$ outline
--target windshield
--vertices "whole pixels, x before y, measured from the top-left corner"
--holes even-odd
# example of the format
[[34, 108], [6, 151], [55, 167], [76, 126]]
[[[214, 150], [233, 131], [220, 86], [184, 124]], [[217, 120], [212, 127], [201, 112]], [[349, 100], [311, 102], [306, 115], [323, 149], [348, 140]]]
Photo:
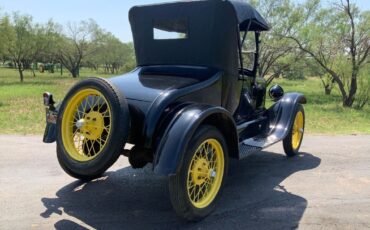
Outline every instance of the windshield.
[[243, 63], [243, 68], [252, 71], [254, 67], [255, 61], [255, 57], [257, 50], [255, 36], [255, 34], [250, 32], [245, 31], [241, 31], [243, 32], [240, 32], [241, 50], [242, 57]]

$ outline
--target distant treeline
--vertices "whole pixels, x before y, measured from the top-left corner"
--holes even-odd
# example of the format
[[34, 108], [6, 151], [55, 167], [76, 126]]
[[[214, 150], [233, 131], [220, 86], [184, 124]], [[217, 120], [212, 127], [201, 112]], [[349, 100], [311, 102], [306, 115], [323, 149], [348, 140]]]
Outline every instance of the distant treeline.
[[68, 23], [65, 27], [50, 20], [45, 24], [34, 23], [31, 16], [14, 13], [10, 15], [6, 14], [0, 15], [0, 59], [3, 65], [11, 67], [17, 68], [19, 72], [20, 80], [23, 81], [23, 70], [30, 69], [34, 72], [36, 68], [42, 70], [56, 64], [56, 66], [61, 65], [70, 72], [73, 77], [78, 77], [80, 67], [88, 67], [98, 71], [102, 71], [113, 74], [131, 69], [135, 66], [135, 61], [133, 47], [132, 43], [123, 43], [111, 33], [105, 31], [93, 20], [82, 21], [78, 23]]
[[[281, 76], [287, 78], [303, 79], [307, 76], [314, 76], [322, 78], [323, 94], [330, 94], [333, 89], [337, 89], [341, 94], [344, 107], [351, 107], [362, 108], [370, 102], [370, 11], [365, 11], [356, 6], [355, 0], [335, 0], [325, 4], [319, 0], [309, 0], [296, 2], [292, 0], [249, 0], [266, 19], [271, 26], [271, 31], [262, 33], [261, 38], [258, 75], [267, 79], [267, 83], [271, 82], [273, 78]], [[75, 78], [78, 74], [78, 70], [82, 66], [113, 73], [130, 69], [135, 66], [134, 52], [132, 44], [124, 44], [110, 33], [103, 30], [93, 20], [89, 20], [63, 26], [51, 21], [45, 24], [33, 23], [32, 17], [13, 13], [12, 15], [0, 14], [0, 60], [12, 62], [14, 67], [18, 68], [21, 81], [23, 80], [23, 70], [29, 68], [32, 63], [61, 63]], [[250, 48], [242, 46], [247, 50]]]

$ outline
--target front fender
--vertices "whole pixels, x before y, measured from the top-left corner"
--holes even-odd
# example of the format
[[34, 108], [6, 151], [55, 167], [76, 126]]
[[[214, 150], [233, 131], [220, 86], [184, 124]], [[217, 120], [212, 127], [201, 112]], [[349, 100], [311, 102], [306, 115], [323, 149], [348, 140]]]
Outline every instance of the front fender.
[[[233, 128], [236, 133], [236, 127], [229, 112], [223, 108], [210, 105], [200, 104], [191, 104], [180, 110], [174, 117], [167, 127], [156, 150], [155, 157], [153, 164], [154, 172], [159, 174], [166, 175], [175, 174], [178, 170], [181, 163], [189, 142], [198, 127], [208, 118], [216, 114], [223, 116], [231, 122], [230, 124], [234, 124]], [[237, 134], [234, 134], [235, 138], [237, 141]]]
[[300, 104], [306, 104], [307, 101], [305, 95], [298, 93], [287, 93], [281, 99], [268, 109], [268, 113], [270, 128], [269, 136], [273, 136], [276, 141], [284, 139], [287, 135], [294, 120], [294, 113], [299, 103]]

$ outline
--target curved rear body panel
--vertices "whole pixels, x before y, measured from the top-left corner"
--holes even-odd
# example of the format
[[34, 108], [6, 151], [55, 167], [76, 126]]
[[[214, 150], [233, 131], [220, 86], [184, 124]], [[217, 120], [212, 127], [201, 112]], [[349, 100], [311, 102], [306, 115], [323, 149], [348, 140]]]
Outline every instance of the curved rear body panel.
[[132, 126], [129, 142], [146, 148], [150, 148], [155, 140], [154, 136], [161, 125], [165, 126], [166, 118], [176, 110], [185, 105], [191, 103], [202, 103], [210, 105], [221, 106], [222, 104], [221, 100], [222, 80], [223, 73], [214, 69], [200, 67], [178, 66], [154, 66], [150, 67], [140, 67], [129, 73], [121, 76], [110, 78], [109, 80], [126, 98], [129, 105]]

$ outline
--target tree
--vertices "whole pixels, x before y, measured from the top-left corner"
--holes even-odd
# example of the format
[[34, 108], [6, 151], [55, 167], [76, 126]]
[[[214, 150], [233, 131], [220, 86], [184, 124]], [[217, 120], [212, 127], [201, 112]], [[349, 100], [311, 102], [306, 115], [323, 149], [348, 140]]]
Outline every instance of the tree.
[[296, 43], [297, 46], [311, 58], [332, 77], [341, 92], [343, 107], [352, 107], [356, 98], [356, 94], [358, 89], [358, 80], [360, 71], [364, 66], [369, 55], [370, 49], [370, 33], [369, 12], [365, 12], [361, 13], [355, 5], [351, 4], [350, 0], [340, 1], [340, 3], [328, 9], [320, 9], [320, 0], [309, 1], [294, 10], [290, 16], [290, 20], [294, 22], [294, 26], [287, 37]]
[[113, 34], [104, 32], [101, 36], [99, 42], [94, 44], [95, 48], [95, 54], [88, 57], [83, 62], [84, 66], [88, 66], [98, 72], [99, 66], [102, 66], [105, 73], [117, 74], [120, 70], [124, 70], [131, 69], [135, 66], [134, 52], [132, 44], [127, 44], [123, 43], [117, 38]]
[[[45, 63], [46, 62], [56, 62], [56, 55], [57, 51], [54, 44], [57, 44], [58, 39], [60, 36], [61, 26], [55, 23], [51, 19], [45, 24], [36, 24], [33, 29], [33, 37], [32, 46], [33, 48], [30, 54], [28, 59], [26, 60], [27, 64], [41, 62]], [[35, 76], [34, 68], [32, 68], [33, 75]]]
[[67, 26], [67, 31], [68, 31], [66, 35], [61, 35], [57, 44], [58, 48], [57, 56], [62, 65], [66, 67], [68, 71], [72, 74], [72, 77], [76, 78], [79, 74], [79, 69], [83, 58], [87, 57], [95, 53], [97, 47], [96, 43], [99, 43], [101, 39], [102, 31], [96, 23], [96, 22], [91, 19], [88, 21], [82, 21], [77, 24], [73, 24], [69, 23]]
[[10, 44], [12, 32], [12, 28], [9, 16], [5, 15], [4, 16], [0, 16], [0, 59], [5, 60], [7, 60], [6, 59], [8, 55], [8, 51], [7, 49]]
[[355, 108], [359, 109], [363, 108], [366, 104], [370, 104], [370, 65], [367, 65], [367, 69], [361, 71], [360, 75], [362, 75], [359, 79], [359, 90], [360, 88], [358, 95], [356, 95], [356, 101]]
[[290, 40], [286, 39], [286, 35], [289, 31], [287, 28], [291, 27], [288, 17], [291, 10], [289, 7], [291, 3], [290, 0], [255, 0], [251, 2], [258, 10], [262, 14], [264, 18], [268, 19], [268, 22], [271, 28], [270, 31], [261, 34], [260, 53], [258, 70], [258, 76], [264, 77], [269, 76], [267, 81], [268, 85], [275, 77], [279, 76], [285, 71], [289, 69], [294, 62], [301, 56], [301, 52], [299, 50], [295, 49]]
[[99, 65], [104, 65], [107, 72], [116, 73], [122, 68], [130, 67], [134, 65], [134, 57], [132, 44], [125, 44], [120, 41], [111, 34], [104, 31], [93, 20], [83, 21], [73, 24], [69, 22], [64, 33], [61, 26], [50, 20], [45, 24], [34, 24], [31, 17], [14, 13], [12, 16], [0, 15], [0, 60], [11, 60], [18, 71], [20, 76], [20, 80], [23, 81], [23, 70], [31, 68], [35, 77], [34, 69], [30, 65], [40, 62], [60, 62], [71, 73], [73, 77], [77, 77], [82, 63], [94, 66], [97, 69]]
[[32, 16], [22, 15], [18, 13], [13, 13], [12, 21], [12, 25], [8, 24], [7, 28], [8, 32], [7, 39], [9, 39], [9, 43], [7, 46], [7, 51], [9, 56], [16, 66], [18, 70], [21, 82], [23, 82], [24, 77], [23, 76], [23, 72], [25, 68], [23, 64], [24, 60], [26, 60], [30, 55], [32, 51], [33, 47], [32, 30], [33, 30], [32, 25]]
[[51, 21], [44, 25], [40, 24], [32, 24], [32, 17], [18, 14], [19, 13], [13, 13], [12, 21], [8, 15], [1, 18], [0, 25], [0, 52], [1, 56], [4, 60], [8, 59], [12, 60], [15, 66], [18, 70], [21, 82], [24, 79], [23, 74], [23, 70], [30, 68], [32, 63], [37, 63], [37, 61], [43, 61], [52, 59], [51, 51], [54, 43], [55, 43], [54, 38], [58, 33], [58, 26]]
[[106, 72], [110, 72], [111, 74], [118, 73], [118, 70], [126, 63], [130, 62], [130, 58], [131, 60], [133, 56], [133, 50], [128, 45], [123, 43], [118, 39], [112, 35], [113, 34], [107, 33], [104, 39], [104, 42], [100, 48], [100, 49], [97, 55], [98, 58], [100, 63], [104, 64], [105, 73]]

